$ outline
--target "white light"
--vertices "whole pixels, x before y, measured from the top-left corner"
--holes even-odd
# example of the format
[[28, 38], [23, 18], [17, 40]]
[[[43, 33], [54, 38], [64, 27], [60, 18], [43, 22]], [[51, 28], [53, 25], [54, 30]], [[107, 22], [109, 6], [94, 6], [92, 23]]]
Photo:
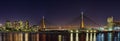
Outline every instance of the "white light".
[[89, 32], [94, 32], [92, 30]]
[[70, 30], [70, 32], [73, 32], [73, 30]]
[[103, 30], [105, 29], [100, 27], [99, 30]]
[[77, 33], [80, 31], [76, 30]]
[[110, 28], [107, 30], [111, 31], [114, 29]]
[[95, 29], [94, 32], [97, 32]]
[[85, 31], [88, 32], [89, 32], [89, 30]]
[[120, 28], [120, 27], [114, 27], [114, 30], [119, 30]]

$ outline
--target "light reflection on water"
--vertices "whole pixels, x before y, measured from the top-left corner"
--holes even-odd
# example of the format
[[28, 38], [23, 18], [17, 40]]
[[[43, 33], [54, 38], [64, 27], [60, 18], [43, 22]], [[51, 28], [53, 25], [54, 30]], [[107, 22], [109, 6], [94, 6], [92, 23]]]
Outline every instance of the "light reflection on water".
[[76, 41], [79, 41], [79, 33], [76, 33]]
[[108, 33], [108, 41], [112, 41], [112, 33]]
[[89, 33], [86, 33], [86, 41], [89, 41]]
[[120, 31], [117, 35], [117, 41], [120, 41]]
[[65, 33], [60, 34], [56, 33], [46, 33], [48, 34], [44, 33], [0, 33], [0, 41], [120, 41], [120, 32], [114, 33], [109, 33], [111, 32], [107, 33], [67, 33], [63, 34]]
[[93, 41], [96, 41], [96, 33], [94, 33]]
[[70, 33], [70, 41], [73, 41], [73, 33]]
[[25, 41], [28, 41], [28, 33], [23, 34], [25, 35], [25, 39], [24, 37]]

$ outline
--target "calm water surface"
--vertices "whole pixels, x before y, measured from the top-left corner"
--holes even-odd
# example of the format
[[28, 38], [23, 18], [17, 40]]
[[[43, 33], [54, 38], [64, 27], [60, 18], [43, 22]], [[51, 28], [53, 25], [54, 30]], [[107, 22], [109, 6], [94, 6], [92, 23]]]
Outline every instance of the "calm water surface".
[[0, 33], [0, 41], [120, 41], [120, 32], [114, 32], [100, 33], [20, 33], [22, 32], [17, 33], [13, 32], [15, 33]]

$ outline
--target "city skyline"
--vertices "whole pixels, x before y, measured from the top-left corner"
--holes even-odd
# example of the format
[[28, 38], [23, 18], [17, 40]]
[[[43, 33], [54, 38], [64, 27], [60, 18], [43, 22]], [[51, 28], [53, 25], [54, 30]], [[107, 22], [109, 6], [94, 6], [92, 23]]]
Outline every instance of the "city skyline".
[[0, 2], [0, 41], [120, 41], [120, 1], [112, 0], [38, 0], [40, 1], [36, 0], [3, 0], [1, 1]]
[[42, 19], [42, 16], [45, 16], [45, 20], [46, 19], [52, 23], [55, 24], [62, 25], [63, 23], [63, 25], [67, 23], [75, 18], [80, 16], [81, 11], [83, 11], [85, 15], [89, 16], [91, 18], [96, 22], [100, 24], [104, 24], [102, 25], [106, 24], [106, 18], [110, 16], [112, 16], [116, 18], [114, 19], [119, 21], [120, 20], [119, 17], [120, 13], [119, 15], [120, 12], [118, 11], [120, 10], [119, 6], [120, 8], [119, 3], [120, 5], [119, 1], [94, 1], [96, 0], [88, 1], [71, 1], [73, 0], [67, 1], [52, 1], [54, 0], [47, 1], [49, 0], [45, 1], [37, 1], [29, 0], [31, 1], [26, 1], [20, 0], [22, 1], [0, 1], [1, 4], [0, 5], [1, 9], [0, 7], [0, 23], [4, 23], [7, 20], [15, 21], [16, 20], [21, 20], [26, 21], [24, 20], [29, 20], [31, 24], [36, 25], [36, 24], [40, 24], [40, 20]]

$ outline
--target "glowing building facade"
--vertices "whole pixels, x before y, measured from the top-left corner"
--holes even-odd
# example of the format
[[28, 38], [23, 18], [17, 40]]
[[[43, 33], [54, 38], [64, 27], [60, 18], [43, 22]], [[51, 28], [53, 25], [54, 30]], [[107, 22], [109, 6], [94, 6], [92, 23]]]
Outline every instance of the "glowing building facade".
[[23, 29], [24, 26], [23, 21], [19, 21], [18, 24], [19, 22], [19, 29]]
[[12, 26], [12, 25], [11, 21], [7, 20], [5, 24], [6, 29], [7, 28], [11, 28]]
[[113, 21], [113, 17], [108, 17], [107, 20], [107, 24], [108, 22], [107, 26], [109, 31], [112, 31], [114, 25]]
[[29, 23], [28, 19], [25, 23], [25, 29], [28, 29], [29, 27]]

